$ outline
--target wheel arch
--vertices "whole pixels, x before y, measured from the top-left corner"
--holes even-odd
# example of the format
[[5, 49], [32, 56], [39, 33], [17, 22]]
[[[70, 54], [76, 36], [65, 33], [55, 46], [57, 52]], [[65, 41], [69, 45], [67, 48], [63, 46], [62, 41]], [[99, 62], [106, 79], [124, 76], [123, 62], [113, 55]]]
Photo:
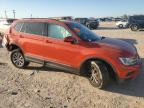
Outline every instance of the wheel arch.
[[137, 25], [139, 28], [139, 24], [137, 23], [132, 23], [130, 24], [129, 25], [130, 29], [132, 27], [130, 26]]
[[14, 43], [10, 43], [12, 44], [7, 45], [7, 49], [8, 51], [12, 51], [16, 49], [19, 49], [23, 52], [22, 48], [16, 44]]
[[110, 77], [111, 78], [115, 80], [119, 79], [118, 78], [118, 75], [116, 71], [116, 70], [113, 65], [106, 60], [101, 58], [95, 57], [90, 57], [92, 58], [88, 58], [83, 61], [80, 66], [80, 69], [79, 70], [81, 75], [86, 75], [86, 71], [85, 66], [86, 68], [87, 63], [89, 63], [89, 61], [94, 61], [101, 62], [105, 64], [108, 70]]

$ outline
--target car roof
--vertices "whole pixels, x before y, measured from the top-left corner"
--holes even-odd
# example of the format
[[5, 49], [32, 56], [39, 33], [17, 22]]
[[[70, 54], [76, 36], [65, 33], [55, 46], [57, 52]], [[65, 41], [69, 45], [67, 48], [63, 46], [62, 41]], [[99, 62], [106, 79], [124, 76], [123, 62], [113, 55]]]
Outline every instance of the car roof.
[[14, 20], [14, 25], [19, 22], [28, 22], [26, 21], [31, 22], [47, 22], [55, 23], [59, 24], [57, 23], [65, 24], [72, 23], [76, 23], [74, 21], [62, 20], [53, 19], [47, 18], [22, 18], [24, 19], [19, 19], [15, 21]]
[[22, 18], [24, 19], [19, 19], [15, 21], [15, 23], [20, 22], [24, 22], [29, 21], [29, 22], [33, 21], [31, 22], [35, 21], [38, 22], [36, 21], [41, 22], [53, 22], [62, 23], [71, 22], [73, 21], [61, 20], [54, 19], [46, 18]]

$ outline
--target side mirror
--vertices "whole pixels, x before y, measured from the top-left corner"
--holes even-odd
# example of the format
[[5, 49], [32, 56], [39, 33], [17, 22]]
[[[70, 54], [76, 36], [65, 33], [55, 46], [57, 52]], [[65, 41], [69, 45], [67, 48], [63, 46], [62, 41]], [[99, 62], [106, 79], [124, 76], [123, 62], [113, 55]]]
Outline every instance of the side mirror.
[[70, 36], [69, 36], [65, 38], [64, 41], [65, 42], [69, 42], [73, 44], [74, 42], [75, 44], [76, 39], [74, 37]]

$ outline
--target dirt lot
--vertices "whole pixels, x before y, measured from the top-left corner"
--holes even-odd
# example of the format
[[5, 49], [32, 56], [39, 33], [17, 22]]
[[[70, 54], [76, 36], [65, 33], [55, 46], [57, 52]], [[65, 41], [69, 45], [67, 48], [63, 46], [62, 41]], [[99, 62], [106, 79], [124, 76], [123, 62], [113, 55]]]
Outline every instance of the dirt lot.
[[[17, 69], [11, 64], [9, 60], [9, 56], [8, 52], [4, 49], [0, 47], [0, 108], [144, 108], [144, 67], [142, 70], [140, 75], [135, 79], [122, 85], [118, 85], [113, 82], [111, 84], [106, 90], [100, 90], [95, 88], [91, 86], [89, 82], [86, 78], [71, 74], [66, 73], [55, 69], [46, 68], [42, 68], [41, 65], [36, 64], [32, 63], [27, 69], [23, 70]], [[128, 29], [119, 30], [114, 27], [114, 24], [108, 23], [102, 23], [100, 29], [93, 31], [98, 34], [103, 36], [121, 39], [127, 41], [136, 46], [141, 57], [144, 62], [144, 31], [133, 32]]]

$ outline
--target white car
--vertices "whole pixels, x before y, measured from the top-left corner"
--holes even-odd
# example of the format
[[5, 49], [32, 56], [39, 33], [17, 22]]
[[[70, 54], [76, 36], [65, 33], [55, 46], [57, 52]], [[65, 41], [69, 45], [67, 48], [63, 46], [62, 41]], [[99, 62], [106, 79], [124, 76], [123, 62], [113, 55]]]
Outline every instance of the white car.
[[4, 34], [6, 30], [10, 27], [11, 23], [16, 19], [0, 19], [0, 33], [3, 34]]
[[116, 25], [118, 28], [127, 28], [128, 22], [124, 20], [117, 22]]

